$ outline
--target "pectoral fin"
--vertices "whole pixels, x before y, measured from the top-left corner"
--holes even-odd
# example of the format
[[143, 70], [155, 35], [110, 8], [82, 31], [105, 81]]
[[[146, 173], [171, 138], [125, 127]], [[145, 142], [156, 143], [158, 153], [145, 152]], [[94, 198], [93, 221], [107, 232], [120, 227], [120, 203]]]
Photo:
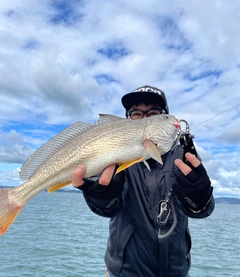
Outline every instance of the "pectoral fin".
[[116, 174], [135, 164], [143, 161], [145, 159], [143, 158], [138, 158], [138, 159], [125, 163], [120, 165], [116, 172]]
[[69, 182], [57, 184], [49, 188], [48, 189], [49, 194], [50, 193], [62, 188], [69, 185], [70, 183], [71, 185], [71, 181]]
[[144, 160], [143, 162], [149, 171], [151, 171], [149, 164], [148, 165], [147, 161]]
[[145, 149], [153, 159], [157, 161], [162, 165], [163, 165], [162, 159], [157, 146], [150, 140], [145, 140], [143, 143], [143, 145]]

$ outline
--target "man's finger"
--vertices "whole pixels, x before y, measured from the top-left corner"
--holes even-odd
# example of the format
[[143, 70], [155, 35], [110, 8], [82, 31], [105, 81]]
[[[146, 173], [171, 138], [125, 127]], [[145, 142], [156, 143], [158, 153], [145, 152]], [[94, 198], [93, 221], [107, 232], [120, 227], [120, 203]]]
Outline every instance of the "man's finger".
[[181, 160], [179, 159], [177, 159], [174, 161], [176, 166], [180, 169], [185, 176], [189, 174], [192, 170], [190, 167]]
[[113, 164], [111, 165], [110, 165], [107, 167], [106, 167], [99, 180], [99, 184], [107, 186], [107, 184], [108, 186], [113, 176], [115, 170], [115, 166], [117, 165]]
[[83, 180], [83, 176], [86, 170], [86, 169], [85, 165], [82, 164], [78, 166], [74, 171], [72, 177], [72, 184], [74, 187], [78, 187], [82, 185], [83, 185], [84, 181]]
[[194, 168], [195, 166], [195, 168], [199, 166], [201, 162], [196, 158], [196, 156], [188, 152], [188, 153], [185, 154], [186, 159], [191, 163]]
[[[190, 167], [181, 160], [180, 159], [176, 159], [175, 162], [176, 166], [180, 169], [185, 176], [189, 174], [192, 170]], [[191, 163], [193, 167], [197, 167], [199, 166], [201, 162], [195, 157], [196, 156], [190, 153], [186, 153], [185, 156], [187, 160]]]

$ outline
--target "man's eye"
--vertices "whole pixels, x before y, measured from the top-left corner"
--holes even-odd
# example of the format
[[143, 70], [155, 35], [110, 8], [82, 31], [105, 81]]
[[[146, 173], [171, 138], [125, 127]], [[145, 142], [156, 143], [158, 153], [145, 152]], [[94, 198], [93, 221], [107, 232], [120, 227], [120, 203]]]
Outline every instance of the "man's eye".
[[159, 115], [160, 114], [160, 110], [158, 110], [152, 109], [154, 110], [150, 110], [148, 113], [148, 117], [149, 116]]
[[141, 114], [141, 112], [139, 112], [135, 111], [137, 112], [132, 112], [132, 116], [140, 116]]
[[160, 114], [159, 113], [155, 111], [151, 111], [147, 113], [149, 114], [147, 115], [152, 116]]

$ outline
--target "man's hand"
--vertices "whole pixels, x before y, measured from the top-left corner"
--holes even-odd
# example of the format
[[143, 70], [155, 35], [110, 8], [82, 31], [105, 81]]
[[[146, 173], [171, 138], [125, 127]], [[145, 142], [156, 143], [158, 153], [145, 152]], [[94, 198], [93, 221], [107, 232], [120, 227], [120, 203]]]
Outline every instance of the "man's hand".
[[[81, 164], [74, 170], [72, 177], [72, 183], [75, 188], [82, 186], [84, 183], [83, 176], [86, 170], [86, 169], [85, 165]], [[117, 165], [113, 164], [105, 168], [99, 180], [99, 184], [106, 186], [108, 186], [111, 180], [114, 173], [115, 167]]]
[[189, 209], [195, 212], [199, 212], [205, 209], [206, 205], [210, 199], [212, 192], [211, 182], [209, 178], [205, 169], [202, 164], [194, 155], [190, 153], [186, 153], [185, 157], [192, 166], [192, 169], [180, 159], [175, 159], [175, 164], [178, 168], [175, 173], [176, 175], [176, 181], [172, 184], [172, 188], [173, 192], [177, 197], [184, 207]]
[[115, 175], [114, 174], [117, 168], [116, 164], [108, 165], [104, 170], [101, 175], [93, 176], [89, 178], [83, 178], [85, 173], [86, 169], [85, 165], [81, 164], [74, 170], [72, 177], [72, 183], [74, 187], [81, 190], [90, 208], [94, 211], [103, 214], [107, 216], [111, 213], [110, 210], [117, 208], [120, 203], [125, 180], [125, 172], [123, 171]]
[[[175, 165], [180, 169], [185, 176], [189, 174], [192, 170], [190, 167], [181, 160], [180, 159], [176, 159], [175, 161]], [[196, 156], [188, 152], [185, 156], [187, 160], [191, 163], [194, 168], [195, 166], [195, 168], [199, 166], [201, 162], [195, 157]]]

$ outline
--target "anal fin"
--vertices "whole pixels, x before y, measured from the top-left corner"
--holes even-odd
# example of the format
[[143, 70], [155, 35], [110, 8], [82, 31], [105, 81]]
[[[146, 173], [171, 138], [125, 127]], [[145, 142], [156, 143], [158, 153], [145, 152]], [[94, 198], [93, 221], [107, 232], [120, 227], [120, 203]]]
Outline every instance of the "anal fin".
[[51, 193], [66, 186], [67, 186], [73, 182], [69, 181], [68, 182], [57, 184], [49, 188], [48, 187], [48, 192]]
[[116, 174], [135, 164], [143, 161], [145, 159], [143, 158], [138, 158], [138, 159], [130, 161], [130, 162], [125, 163], [121, 164], [121, 167], [120, 165], [116, 172]]

